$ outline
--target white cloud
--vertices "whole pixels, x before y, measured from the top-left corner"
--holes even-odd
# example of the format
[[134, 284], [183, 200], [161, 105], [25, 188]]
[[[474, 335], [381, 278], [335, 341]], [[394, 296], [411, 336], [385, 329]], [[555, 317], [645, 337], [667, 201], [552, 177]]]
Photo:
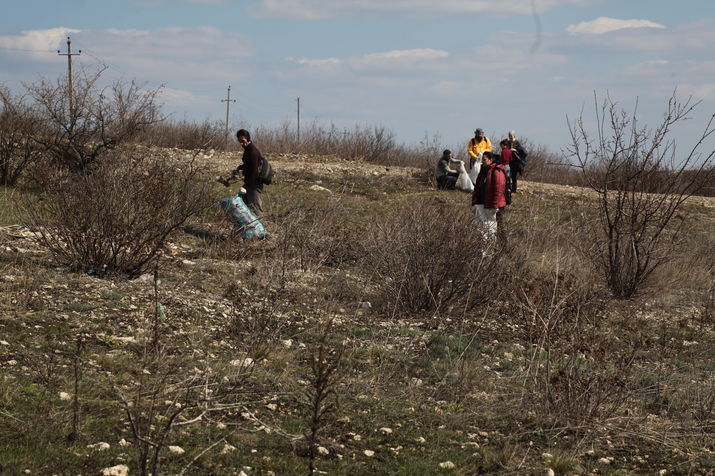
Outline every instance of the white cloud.
[[368, 54], [358, 58], [352, 58], [349, 62], [354, 69], [397, 69], [416, 66], [437, 60], [446, 58], [450, 55], [448, 52], [429, 48], [423, 49], [395, 50], [387, 52]]
[[82, 48], [82, 55], [77, 58], [80, 63], [99, 62], [110, 66], [109, 74], [113, 76], [119, 75], [140, 80], [174, 85], [179, 81], [194, 81], [202, 83], [231, 80], [246, 76], [250, 72], [245, 64], [247, 59], [255, 54], [255, 48], [252, 43], [240, 35], [223, 31], [213, 27], [202, 26], [198, 27], [172, 27], [153, 30], [125, 30], [113, 29], [98, 31], [85, 31], [73, 37], [73, 47]]
[[56, 58], [45, 54], [48, 52], [54, 52], [60, 49], [66, 52], [65, 48], [60, 48], [65, 45], [67, 35], [81, 32], [81, 30], [64, 27], [57, 27], [50, 29], [21, 31], [19, 35], [9, 36], [0, 36], [0, 47], [12, 50], [16, 50], [31, 54], [38, 59], [45, 59], [54, 61]]
[[296, 64], [305, 66], [322, 68], [338, 66], [344, 64], [343, 60], [336, 58], [318, 59], [300, 58], [298, 59], [290, 57], [287, 60]]
[[535, 8], [540, 13], [568, 4], [587, 4], [593, 0], [503, 0], [499, 1], [491, 0], [442, 0], [437, 6], [433, 0], [262, 0], [258, 13], [263, 16], [272, 16], [289, 17], [295, 19], [319, 20], [368, 13], [393, 13], [398, 15], [411, 17], [440, 16], [452, 14], [470, 14], [487, 13], [528, 15], [533, 13]]
[[683, 94], [681, 96], [692, 96], [696, 100], [715, 100], [715, 83], [707, 83], [703, 84], [695, 85], [689, 84], [685, 84], [678, 87], [678, 92]]
[[193, 106], [217, 101], [215, 98], [200, 95], [196, 95], [188, 90], [176, 89], [165, 87], [161, 89], [160, 98], [163, 102], [170, 103], [172, 106], [181, 108]]
[[385, 52], [367, 54], [362, 56], [356, 56], [343, 59], [333, 57], [324, 59], [296, 58], [286, 58], [289, 62], [309, 68], [316, 74], [337, 74], [349, 71], [365, 73], [372, 73], [390, 71], [406, 71], [424, 67], [431, 68], [434, 61], [449, 58], [449, 52], [428, 48], [423, 49], [394, 50]]
[[566, 31], [572, 35], [583, 34], [591, 34], [596, 35], [603, 34], [618, 30], [634, 28], [654, 28], [663, 29], [666, 27], [648, 20], [637, 19], [627, 20], [623, 20], [605, 17], [600, 17], [595, 20], [581, 22], [577, 24], [568, 26]]

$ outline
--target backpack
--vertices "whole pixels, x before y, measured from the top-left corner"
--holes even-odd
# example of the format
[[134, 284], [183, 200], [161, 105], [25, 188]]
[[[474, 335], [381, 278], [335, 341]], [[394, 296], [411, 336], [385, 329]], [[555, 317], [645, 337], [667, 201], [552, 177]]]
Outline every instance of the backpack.
[[260, 183], [268, 185], [272, 183], [275, 173], [272, 167], [269, 162], [266, 158], [262, 157], [260, 166], [259, 171], [259, 179]]
[[526, 159], [528, 152], [521, 146], [517, 144], [516, 150], [512, 150], [512, 164], [515, 165], [518, 172], [523, 172], [528, 163]]
[[511, 174], [505, 171], [505, 175], [506, 179], [505, 184], [505, 188], [504, 195], [507, 206], [508, 204], [509, 206], [512, 202], [512, 190], [511, 192], [512, 183]]

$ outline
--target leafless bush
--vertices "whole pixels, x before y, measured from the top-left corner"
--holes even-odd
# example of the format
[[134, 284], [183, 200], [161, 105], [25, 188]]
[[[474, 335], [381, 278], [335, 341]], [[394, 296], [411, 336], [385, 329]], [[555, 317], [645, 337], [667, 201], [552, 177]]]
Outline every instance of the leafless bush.
[[54, 83], [46, 79], [24, 86], [33, 101], [33, 111], [44, 125], [32, 139], [42, 148], [47, 150], [55, 164], [73, 170], [82, 170], [97, 160], [103, 153], [136, 136], [140, 130], [161, 120], [157, 99], [160, 89], [144, 90], [134, 82], [127, 83], [119, 81], [106, 89], [100, 88], [99, 83], [105, 67], [99, 67], [94, 72], [85, 70], [73, 78], [72, 86], [63, 78]]
[[487, 288], [478, 283], [490, 282], [498, 271], [498, 254], [493, 251], [491, 243], [485, 242], [478, 225], [474, 223], [466, 203], [462, 209], [453, 205], [430, 199], [403, 205], [388, 216], [377, 218], [366, 239], [365, 267], [378, 278], [378, 299], [384, 306], [393, 305], [401, 307], [405, 310], [440, 310], [462, 298], [478, 299], [484, 297]]
[[661, 123], [652, 131], [638, 123], [636, 112], [630, 113], [622, 110], [608, 97], [599, 105], [595, 96], [597, 131], [594, 138], [587, 129], [582, 116], [569, 125], [572, 138], [569, 152], [578, 163], [588, 186], [598, 194], [599, 222], [595, 227], [595, 244], [589, 254], [614, 296], [620, 298], [629, 298], [646, 285], [653, 272], [669, 260], [673, 249], [677, 246], [682, 227], [677, 224], [682, 206], [704, 183], [702, 179], [715, 155], [715, 151], [709, 151], [703, 156], [700, 151], [715, 130], [712, 116], [696, 143], [682, 156], [677, 155], [675, 144], [669, 137], [674, 126], [685, 120], [697, 105], [689, 100], [680, 103], [674, 94], [669, 101], [667, 111]]
[[216, 122], [205, 121], [201, 123], [185, 121], [168, 121], [153, 124], [140, 132], [135, 139], [136, 142], [151, 146], [190, 150], [201, 149], [222, 149], [226, 146], [226, 142], [224, 125]]
[[613, 331], [623, 326], [600, 313], [598, 296], [591, 286], [574, 275], [555, 269], [549, 276], [534, 272], [521, 276], [522, 285], [517, 288], [513, 301], [516, 305], [512, 310], [509, 325], [515, 325], [522, 331], [528, 359], [528, 363], [524, 377], [524, 403], [535, 408], [542, 415], [564, 424], [581, 425], [613, 416], [626, 403], [632, 392], [631, 375], [634, 368], [635, 355], [640, 345], [638, 338]]
[[150, 157], [141, 151], [117, 150], [100, 163], [95, 164], [79, 174], [58, 172], [39, 200], [28, 203], [25, 209], [29, 220], [35, 227], [40, 242], [71, 268], [101, 274], [122, 274], [132, 277], [138, 276], [158, 257], [168, 236], [190, 217], [211, 205], [205, 180], [201, 179], [200, 170], [194, 162], [174, 163], [166, 157]]
[[295, 129], [289, 121], [276, 128], [261, 126], [254, 127], [252, 135], [265, 153], [305, 153], [315, 155], [335, 156], [346, 160], [363, 161], [395, 166], [410, 166], [421, 167], [428, 163], [432, 168], [441, 155], [442, 147], [438, 136], [427, 137], [416, 146], [398, 144], [394, 133], [383, 126], [370, 127], [357, 125], [350, 129], [346, 128], [340, 129], [333, 124], [326, 126], [313, 122], [302, 128], [299, 142]]
[[40, 129], [40, 121], [37, 115], [27, 103], [25, 96], [13, 97], [10, 91], [5, 88], [0, 88], [0, 100], [2, 104], [0, 111], [0, 185], [14, 186], [26, 169], [41, 160], [43, 151], [32, 139]]

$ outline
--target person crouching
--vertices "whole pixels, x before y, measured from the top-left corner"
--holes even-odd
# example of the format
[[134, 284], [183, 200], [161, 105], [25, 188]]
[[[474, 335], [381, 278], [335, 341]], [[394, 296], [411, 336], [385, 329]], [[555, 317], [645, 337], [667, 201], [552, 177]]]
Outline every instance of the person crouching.
[[495, 163], [493, 154], [485, 151], [482, 155], [482, 166], [475, 182], [475, 187], [472, 196], [472, 206], [475, 216], [475, 221], [483, 227], [482, 232], [486, 241], [493, 242], [496, 236], [497, 230], [497, 213], [507, 205], [505, 196], [506, 178], [506, 172], [504, 166]]
[[449, 164], [452, 157], [452, 154], [450, 150], [444, 150], [442, 155], [437, 164], [435, 172], [435, 179], [436, 179], [438, 188], [442, 190], [454, 190], [459, 174], [460, 173], [449, 168]]

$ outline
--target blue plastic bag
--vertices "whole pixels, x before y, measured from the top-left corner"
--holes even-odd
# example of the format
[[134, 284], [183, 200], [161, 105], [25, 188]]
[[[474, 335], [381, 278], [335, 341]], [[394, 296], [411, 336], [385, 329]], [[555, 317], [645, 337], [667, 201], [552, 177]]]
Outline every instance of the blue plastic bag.
[[242, 198], [240, 194], [236, 194], [231, 197], [220, 201], [220, 205], [223, 211], [233, 223], [236, 228], [242, 233], [244, 239], [249, 240], [263, 239], [267, 237], [267, 233], [264, 226], [261, 222], [251, 211]]

